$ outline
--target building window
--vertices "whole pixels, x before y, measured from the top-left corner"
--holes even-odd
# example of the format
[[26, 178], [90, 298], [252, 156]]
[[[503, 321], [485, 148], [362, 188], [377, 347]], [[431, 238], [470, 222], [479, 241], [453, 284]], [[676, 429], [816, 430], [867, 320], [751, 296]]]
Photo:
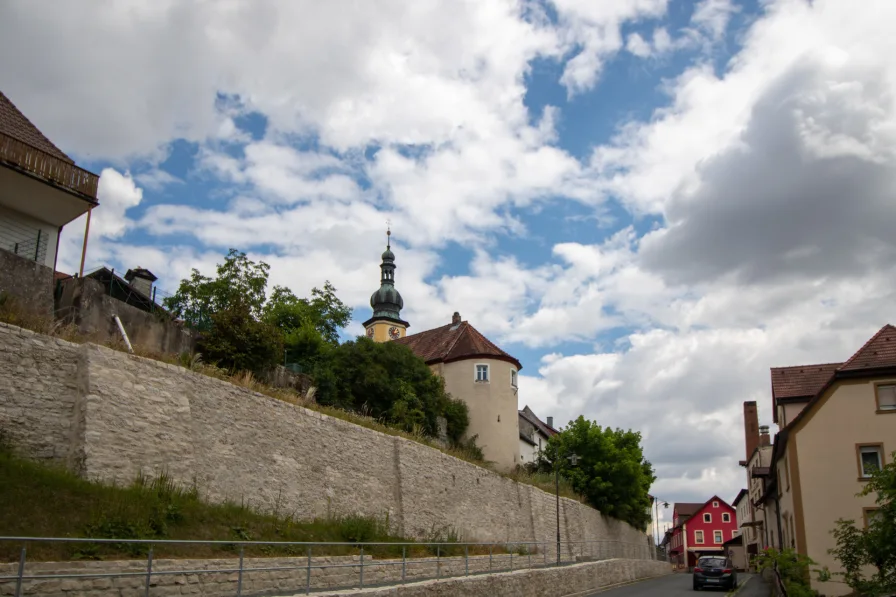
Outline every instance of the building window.
[[487, 383], [489, 380], [489, 365], [485, 364], [477, 364], [475, 367], [475, 382]]
[[518, 383], [517, 375], [517, 371], [513, 369], [511, 369], [511, 376], [510, 380], [513, 387], [517, 387]]
[[719, 506], [719, 502], [717, 501], [713, 501], [712, 503], [712, 507], [714, 508], [718, 508]]
[[703, 517], [704, 522], [711, 523], [712, 521], [712, 517], [710, 513], [705, 513], [704, 512]]
[[722, 531], [718, 530], [714, 531], [714, 543], [719, 544], [723, 543], [723, 536]]
[[863, 515], [865, 529], [869, 527], [869, 526], [880, 513], [878, 508], [863, 508]]
[[695, 543], [698, 544], [703, 544], [704, 542], [704, 534], [702, 530], [699, 530], [695, 531]]
[[876, 392], [877, 412], [896, 412], [896, 385], [892, 384], [880, 385], [876, 386]]
[[883, 467], [882, 444], [871, 444], [867, 445], [857, 445], [859, 472], [860, 479], [868, 479], [875, 470], [879, 470]]
[[722, 516], [722, 522], [727, 523], [728, 523], [731, 521], [730, 517], [730, 513], [723, 513]]

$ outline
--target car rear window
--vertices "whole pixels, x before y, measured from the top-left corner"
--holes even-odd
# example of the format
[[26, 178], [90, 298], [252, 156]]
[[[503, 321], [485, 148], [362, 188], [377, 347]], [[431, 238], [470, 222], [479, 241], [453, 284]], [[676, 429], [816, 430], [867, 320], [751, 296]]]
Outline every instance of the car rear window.
[[706, 558], [699, 560], [699, 566], [708, 567], [725, 567], [726, 560], [722, 558]]

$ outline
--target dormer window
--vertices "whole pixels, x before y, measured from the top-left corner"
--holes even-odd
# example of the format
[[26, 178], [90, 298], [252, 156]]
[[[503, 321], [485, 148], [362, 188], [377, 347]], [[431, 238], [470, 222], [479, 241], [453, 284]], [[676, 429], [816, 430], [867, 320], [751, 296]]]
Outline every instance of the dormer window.
[[479, 383], [489, 383], [489, 365], [485, 364], [475, 364], [475, 381]]
[[511, 368], [511, 372], [510, 381], [512, 387], [517, 387], [518, 383], [518, 375], [516, 370]]

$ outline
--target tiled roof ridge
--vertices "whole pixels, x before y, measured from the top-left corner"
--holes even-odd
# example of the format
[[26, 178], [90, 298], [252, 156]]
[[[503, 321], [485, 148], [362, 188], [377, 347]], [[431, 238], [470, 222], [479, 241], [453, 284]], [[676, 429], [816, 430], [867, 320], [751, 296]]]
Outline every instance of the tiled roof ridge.
[[[468, 333], [481, 340], [485, 343], [486, 347], [495, 351], [498, 355], [511, 358], [514, 358], [490, 340], [483, 334], [468, 322], [464, 321], [465, 327], [464, 333]], [[451, 349], [453, 349], [457, 342], [455, 339], [455, 343], [452, 345]], [[449, 351], [445, 354], [450, 354], [450, 349]], [[461, 334], [459, 334], [458, 339], [460, 338]]]
[[[57, 147], [15, 104], [10, 98], [0, 91], [0, 132], [8, 135], [39, 150], [43, 151], [52, 155], [69, 163], [74, 164], [74, 160]], [[41, 145], [35, 145], [29, 137], [30, 135], [16, 134], [17, 124], [19, 124], [3, 118], [3, 104], [5, 104], [24, 122], [20, 123], [30, 128], [28, 132], [32, 135], [36, 135], [39, 141], [43, 142]], [[41, 146], [45, 142], [46, 146]]]
[[844, 364], [844, 362], [828, 362], [826, 363], [815, 363], [803, 365], [799, 365], [779, 366], [769, 368], [773, 371], [799, 369], [820, 367], [833, 366], [840, 366]]
[[849, 359], [840, 365], [837, 370], [840, 371], [844, 371], [849, 369], [852, 363], [860, 358], [866, 350], [870, 348], [873, 343], [882, 335], [886, 332], [896, 333], [896, 329], [890, 323], [886, 324], [867, 341], [863, 345], [860, 349], [853, 354]]
[[447, 348], [444, 353], [443, 358], [450, 354], [460, 339], [464, 334], [468, 333], [468, 330], [472, 327], [468, 322], [464, 320], [457, 324], [452, 323], [447, 326], [452, 326], [457, 325], [459, 328], [458, 333], [451, 344]]

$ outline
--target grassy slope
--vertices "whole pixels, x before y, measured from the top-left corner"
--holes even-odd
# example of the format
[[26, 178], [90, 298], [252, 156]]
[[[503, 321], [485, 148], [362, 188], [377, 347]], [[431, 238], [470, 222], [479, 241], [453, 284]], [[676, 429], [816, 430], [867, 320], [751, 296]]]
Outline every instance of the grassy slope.
[[[79, 537], [129, 539], [180, 539], [337, 542], [395, 542], [403, 540], [389, 532], [387, 522], [358, 517], [350, 517], [301, 522], [286, 514], [263, 514], [241, 504], [212, 505], [201, 501], [194, 491], [177, 488], [167, 478], [139, 479], [126, 488], [85, 481], [62, 469], [18, 458], [5, 448], [0, 448], [0, 536]], [[32, 543], [27, 546], [29, 560], [108, 559], [145, 557], [146, 547], [120, 544], [48, 544]], [[155, 557], [212, 557], [235, 556], [238, 550], [234, 545], [170, 546], [154, 546]], [[245, 555], [306, 555], [306, 547], [275, 548], [268, 546], [248, 546]], [[9, 562], [18, 560], [21, 543], [0, 542], [0, 560]], [[365, 549], [366, 556], [401, 556], [400, 546]], [[358, 553], [352, 546], [313, 549], [315, 555]], [[429, 555], [435, 548], [409, 547], [408, 555]], [[449, 533], [433, 534], [432, 541], [457, 540]], [[449, 550], [463, 553], [460, 547]]]

